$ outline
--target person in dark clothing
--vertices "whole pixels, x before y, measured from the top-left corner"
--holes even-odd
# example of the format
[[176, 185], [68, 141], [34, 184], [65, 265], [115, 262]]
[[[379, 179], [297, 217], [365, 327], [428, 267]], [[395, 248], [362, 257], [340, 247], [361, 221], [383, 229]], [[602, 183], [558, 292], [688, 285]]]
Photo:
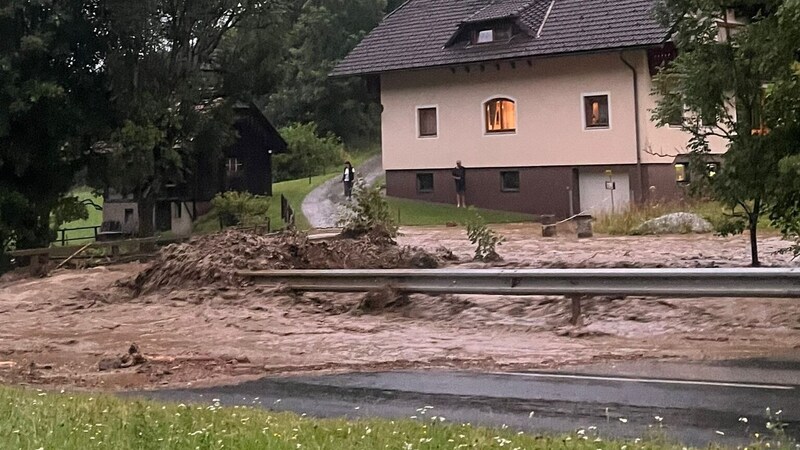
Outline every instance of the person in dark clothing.
[[344, 189], [344, 194], [347, 199], [351, 199], [352, 192], [352, 188], [355, 180], [355, 172], [353, 167], [350, 162], [346, 160], [342, 178]]
[[456, 191], [457, 195], [457, 207], [466, 207], [465, 194], [466, 188], [466, 184], [465, 177], [466, 169], [462, 165], [460, 160], [456, 162], [456, 167], [452, 171], [452, 176], [455, 182]]

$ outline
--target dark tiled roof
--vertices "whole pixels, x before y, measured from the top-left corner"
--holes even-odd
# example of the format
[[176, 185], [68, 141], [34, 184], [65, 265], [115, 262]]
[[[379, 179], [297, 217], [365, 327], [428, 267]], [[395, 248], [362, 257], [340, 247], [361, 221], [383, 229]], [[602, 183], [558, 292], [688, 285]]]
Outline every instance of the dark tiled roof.
[[[579, 52], [585, 52], [660, 44], [666, 40], [667, 31], [656, 22], [651, 12], [654, 0], [496, 0], [412, 0], [385, 18], [383, 22], [364, 38], [333, 71], [334, 76], [370, 74], [392, 71], [505, 59], [530, 57]], [[473, 22], [476, 17], [486, 20], [509, 18], [515, 20], [526, 31], [507, 42], [468, 46], [464, 42], [447, 45], [463, 24]], [[549, 16], [544, 17], [553, 3]], [[541, 26], [541, 35], [535, 37]]]
[[471, 23], [480, 22], [490, 20], [514, 17], [524, 9], [531, 5], [535, 0], [503, 0], [491, 2], [467, 18], [464, 22]]

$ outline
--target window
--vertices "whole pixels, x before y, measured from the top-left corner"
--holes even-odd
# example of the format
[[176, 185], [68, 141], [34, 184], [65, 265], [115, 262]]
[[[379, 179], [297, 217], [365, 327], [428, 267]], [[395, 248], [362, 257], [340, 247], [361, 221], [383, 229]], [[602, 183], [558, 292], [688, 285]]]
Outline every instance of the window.
[[686, 163], [675, 163], [676, 178], [676, 182], [681, 183], [688, 183], [689, 179], [688, 164]]
[[432, 173], [419, 173], [416, 175], [417, 187], [417, 193], [429, 193], [433, 192], [434, 188], [434, 178]]
[[481, 43], [485, 43], [492, 42], [494, 39], [494, 30], [490, 29], [486, 30], [481, 30], [477, 32], [477, 36], [476, 43], [480, 44]]
[[520, 188], [520, 178], [519, 171], [500, 171], [501, 185], [501, 192], [519, 192]]
[[667, 122], [670, 127], [681, 127], [683, 124], [684, 115], [683, 117], [683, 111], [672, 111], [670, 115], [667, 119]]
[[182, 214], [183, 204], [179, 202], [175, 203], [175, 218], [179, 219], [182, 218]]
[[134, 214], [134, 210], [131, 208], [126, 208], [124, 211], [124, 223], [128, 223], [132, 221], [133, 219]]
[[586, 128], [608, 128], [610, 125], [608, 95], [593, 95], [584, 97], [585, 121]]
[[228, 175], [233, 175], [237, 174], [242, 171], [242, 163], [236, 158], [228, 158], [226, 166]]
[[493, 99], [485, 103], [486, 133], [500, 132], [512, 132], [516, 131], [516, 113], [515, 102], [509, 99], [501, 98]]
[[706, 171], [708, 178], [712, 178], [717, 175], [718, 171], [719, 173], [719, 167], [720, 169], [719, 163], [707, 163], [706, 166]]
[[418, 115], [419, 137], [435, 137], [438, 135], [437, 112], [437, 107], [429, 107], [427, 108], [421, 108], [417, 109]]
[[473, 31], [471, 37], [471, 44], [483, 44], [500, 41], [507, 41], [511, 39], [513, 35], [513, 30], [511, 25], [502, 25], [489, 28], [478, 29]]

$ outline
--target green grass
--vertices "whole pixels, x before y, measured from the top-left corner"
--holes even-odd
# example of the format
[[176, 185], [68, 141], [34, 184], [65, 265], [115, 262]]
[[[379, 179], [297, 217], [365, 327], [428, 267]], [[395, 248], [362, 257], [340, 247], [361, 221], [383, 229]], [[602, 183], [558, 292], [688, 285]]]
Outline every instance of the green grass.
[[[571, 436], [528, 435], [507, 429], [479, 428], [464, 424], [452, 424], [435, 416], [436, 408], [420, 407], [414, 414], [417, 420], [318, 420], [287, 413], [274, 413], [258, 409], [221, 407], [218, 403], [186, 406], [120, 399], [115, 397], [27, 391], [0, 387], [0, 448], [31, 450], [45, 449], [78, 450], [101, 448], [118, 450], [135, 449], [205, 450], [218, 449], [251, 450], [259, 449], [282, 450], [313, 449], [347, 450], [362, 449], [536, 449], [547, 450], [556, 448], [566, 450], [648, 449], [657, 450], [683, 448], [656, 437], [635, 442], [609, 441], [595, 436], [592, 431], [582, 430]], [[790, 448], [791, 443], [780, 444], [772, 442], [770, 448]], [[749, 448], [767, 448], [757, 445]]]
[[[325, 174], [309, 178], [305, 178], [280, 182], [273, 184], [273, 196], [271, 200], [268, 214], [272, 230], [283, 226], [280, 214], [280, 196], [283, 195], [287, 198], [295, 213], [295, 224], [298, 229], [306, 230], [311, 228], [310, 224], [302, 212], [301, 206], [304, 199], [311, 191], [332, 178], [340, 176], [338, 168]], [[219, 231], [219, 221], [214, 209], [210, 212], [197, 220], [193, 228], [193, 232], [202, 234]], [[348, 158], [356, 168], [364, 162], [378, 153], [373, 150], [348, 154]]]
[[429, 225], [444, 225], [450, 222], [462, 224], [475, 217], [476, 212], [480, 214], [487, 223], [515, 223], [535, 220], [535, 216], [519, 213], [473, 208], [458, 208], [454, 205], [435, 203], [388, 197], [388, 203], [394, 219], [398, 221], [399, 225], [410, 225], [414, 226]]
[[[61, 226], [60, 229], [78, 228], [100, 226], [103, 219], [103, 212], [88, 205], [89, 218], [85, 220], [80, 220], [67, 223]], [[77, 196], [79, 200], [92, 199], [96, 205], [103, 206], [103, 200], [102, 196], [98, 196], [93, 194], [91, 189], [86, 187], [81, 187], [72, 191], [71, 195]], [[67, 239], [88, 238], [94, 238], [94, 230], [79, 230], [65, 233]], [[88, 239], [86, 240], [67, 242], [67, 246], [83, 245], [91, 241]], [[61, 245], [61, 233], [57, 233], [55, 245]]]
[[[668, 214], [678, 212], [685, 212], [697, 214], [709, 221], [715, 227], [725, 220], [725, 215], [731, 213], [719, 203], [712, 201], [692, 201], [685, 203], [659, 203], [642, 206], [633, 205], [625, 211], [613, 214], [600, 214], [594, 217], [593, 226], [595, 231], [602, 234], [619, 235], [631, 235], [637, 227], [646, 221]], [[777, 231], [772, 227], [768, 217], [762, 216], [759, 222], [759, 230], [769, 232]]]

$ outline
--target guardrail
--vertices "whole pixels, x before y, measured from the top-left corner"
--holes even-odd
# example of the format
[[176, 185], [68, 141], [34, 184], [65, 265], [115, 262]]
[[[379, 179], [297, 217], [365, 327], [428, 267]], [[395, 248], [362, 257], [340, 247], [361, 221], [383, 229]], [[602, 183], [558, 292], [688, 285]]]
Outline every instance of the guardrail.
[[443, 269], [421, 270], [404, 269], [398, 270], [295, 270], [241, 271], [238, 275], [260, 284], [283, 284], [296, 291], [363, 292], [387, 286], [404, 293], [447, 294], [529, 295], [557, 295], [572, 298], [573, 324], [578, 321], [581, 311], [581, 298], [595, 296], [634, 296], [679, 298], [726, 297], [800, 298], [800, 269], [788, 268], [734, 268], [730, 269]]

